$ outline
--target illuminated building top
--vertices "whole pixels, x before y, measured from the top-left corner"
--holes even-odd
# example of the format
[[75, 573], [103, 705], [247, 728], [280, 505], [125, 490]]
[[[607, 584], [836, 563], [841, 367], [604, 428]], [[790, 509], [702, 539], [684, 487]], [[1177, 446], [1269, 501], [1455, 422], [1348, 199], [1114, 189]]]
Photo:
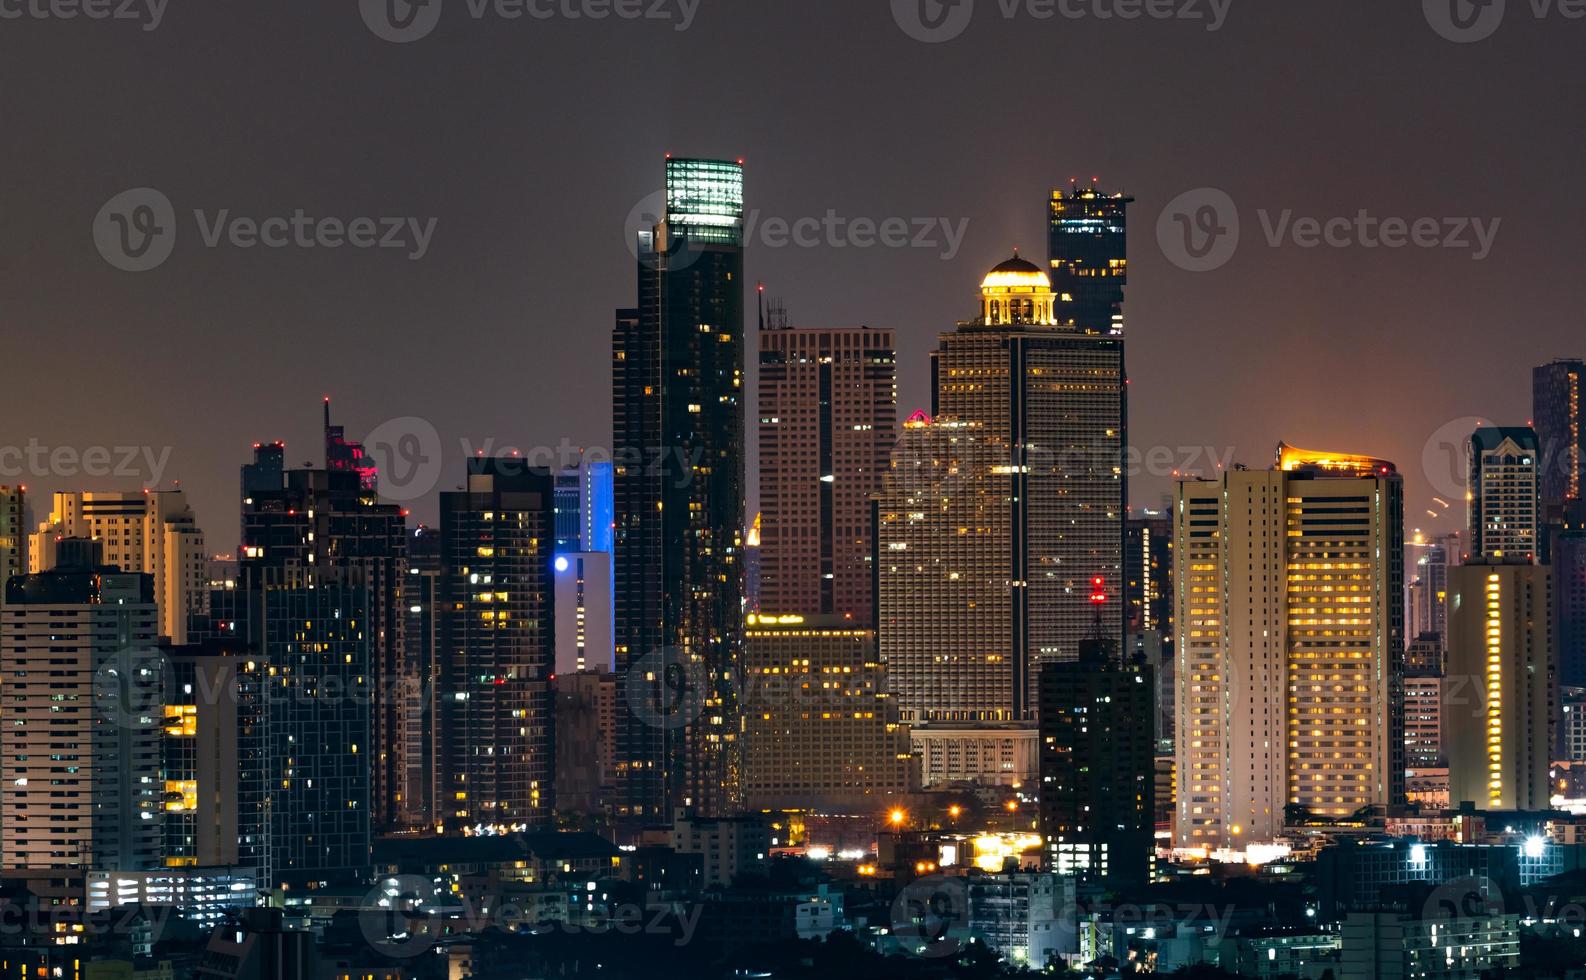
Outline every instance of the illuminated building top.
[[1055, 296], [1048, 275], [1034, 264], [1020, 257], [1016, 249], [1013, 257], [992, 269], [983, 280], [981, 287], [981, 311], [980, 324], [986, 326], [1039, 325], [1049, 326], [1056, 325], [1053, 310]]
[[688, 238], [697, 241], [742, 246], [744, 203], [744, 170], [741, 163], [694, 159], [668, 159], [666, 163], [666, 222], [680, 229], [686, 228]]
[[1354, 454], [1305, 450], [1280, 443], [1277, 452], [1277, 467], [1282, 472], [1319, 471], [1334, 475], [1366, 478], [1392, 475], [1397, 473], [1396, 465], [1386, 460]]

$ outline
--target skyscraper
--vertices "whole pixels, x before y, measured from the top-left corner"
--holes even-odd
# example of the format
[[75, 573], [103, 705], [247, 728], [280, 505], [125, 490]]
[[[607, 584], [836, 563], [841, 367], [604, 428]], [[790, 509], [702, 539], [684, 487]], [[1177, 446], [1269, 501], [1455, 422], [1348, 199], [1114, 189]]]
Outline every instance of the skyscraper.
[[87, 538], [101, 543], [104, 562], [127, 571], [152, 575], [161, 634], [178, 644], [186, 642], [190, 616], [202, 612], [205, 595], [205, 537], [182, 490], [155, 490], [151, 491], [55, 492], [50, 516], [32, 537], [30, 565], [33, 571], [43, 571], [55, 566], [57, 541], [66, 538]]
[[437, 529], [420, 525], [409, 534], [407, 580], [404, 589], [404, 658], [408, 666], [407, 685], [411, 691], [402, 719], [406, 747], [403, 755], [408, 784], [403, 794], [410, 825], [432, 829], [442, 820], [440, 769], [444, 754], [439, 699], [444, 647], [441, 583], [442, 559], [441, 535]]
[[1192, 480], [1179, 484], [1175, 529], [1178, 653], [1176, 839], [1180, 846], [1236, 849], [1271, 840], [1282, 831], [1289, 808], [1322, 818], [1350, 816], [1363, 808], [1393, 805], [1403, 797], [1403, 491], [1396, 469], [1385, 461], [1344, 454], [1312, 453], [1281, 447], [1276, 470], [1234, 470], [1215, 480]]
[[553, 570], [555, 535], [554, 475], [548, 470], [532, 468], [515, 458], [476, 458], [468, 461], [466, 490], [441, 494], [441, 626], [444, 651], [440, 676], [441, 775], [437, 806], [445, 828], [544, 829], [552, 818], [554, 759], [553, 692], [555, 617]]
[[1051, 284], [1057, 295], [1054, 312], [1056, 321], [1084, 333], [1105, 335], [1122, 334], [1124, 327], [1123, 303], [1128, 271], [1127, 246], [1127, 208], [1134, 200], [1122, 194], [1104, 194], [1094, 186], [1082, 187], [1076, 182], [1066, 194], [1061, 188], [1052, 190], [1049, 209], [1049, 251]]
[[337, 472], [349, 472], [357, 475], [361, 489], [371, 494], [378, 490], [378, 469], [373, 459], [366, 454], [363, 443], [347, 440], [344, 426], [332, 425], [330, 411], [330, 397], [325, 397], [324, 402], [324, 419], [323, 426], [325, 465], [327, 470]]
[[1155, 683], [1148, 665], [1123, 661], [1108, 641], [1098, 639], [1083, 643], [1078, 661], [1051, 663], [1041, 677], [1040, 737], [1041, 771], [1039, 794], [1048, 870], [1116, 888], [1150, 883], [1155, 845]]
[[161, 739], [163, 679], [156, 642], [158, 620], [151, 577], [62, 556], [62, 565], [8, 581], [4, 609], [0, 611], [0, 676], [4, 676], [6, 725], [0, 727], [0, 802], [5, 820], [0, 866], [9, 869], [65, 868], [136, 871], [159, 866], [162, 841]]
[[613, 545], [614, 499], [614, 468], [612, 462], [584, 461], [557, 474], [556, 481], [556, 553], [591, 552], [611, 553]]
[[286, 470], [275, 485], [266, 485], [265, 478], [272, 475], [276, 446], [256, 447], [252, 486], [243, 499], [242, 563], [245, 569], [293, 569], [294, 575], [272, 580], [274, 588], [313, 588], [319, 574], [352, 569], [357, 575], [340, 579], [348, 588], [368, 588], [368, 605], [358, 612], [367, 636], [370, 695], [373, 700], [373, 732], [363, 751], [370, 770], [374, 827], [383, 831], [403, 825], [406, 807], [401, 795], [404, 787], [403, 695], [411, 691], [412, 670], [405, 657], [403, 592], [406, 576], [406, 517], [400, 506], [382, 503], [355, 468]]
[[1568, 506], [1583, 501], [1583, 489], [1586, 485], [1586, 427], [1583, 423], [1583, 383], [1586, 379], [1586, 362], [1579, 360], [1558, 360], [1536, 368], [1533, 373], [1533, 421], [1538, 439], [1542, 464], [1541, 495], [1547, 519]]
[[[1122, 336], [1084, 332], [1057, 322], [1058, 299], [1045, 272], [1016, 255], [990, 271], [981, 284], [979, 316], [942, 335], [933, 362], [935, 425], [968, 426], [974, 437], [958, 441], [936, 506], [898, 508], [901, 499], [889, 496], [883, 508], [882, 529], [934, 523], [932, 534], [960, 535], [972, 565], [888, 562], [881, 570], [882, 650], [891, 671], [895, 651], [937, 643], [937, 636], [962, 637], [961, 665], [975, 664], [1002, 677], [1008, 694], [972, 710], [1029, 720], [1036, 712], [1036, 678], [1043, 663], [1077, 658], [1080, 643], [1093, 635], [1092, 580], [1099, 577], [1111, 603], [1103, 637], [1122, 649], [1125, 613], [1121, 600], [1126, 486], [1122, 455], [1126, 445], [1124, 356]], [[948, 596], [970, 588], [983, 592], [971, 607]], [[929, 670], [940, 671], [944, 663], [937, 657]], [[883, 550], [908, 542], [887, 540]], [[922, 474], [936, 467], [912, 467]]]
[[896, 355], [892, 330], [765, 328], [760, 335], [758, 406], [760, 495], [760, 604], [774, 613], [848, 617], [849, 623], [867, 626], [873, 622], [871, 498], [879, 491], [897, 435]]
[[1536, 432], [1528, 427], [1482, 427], [1472, 435], [1469, 452], [1470, 474], [1469, 480], [1471, 545], [1472, 557], [1496, 559], [1519, 557], [1535, 561], [1540, 558], [1542, 521], [1540, 487], [1541, 459]]
[[1453, 571], [1448, 679], [1442, 696], [1443, 736], [1448, 761], [1451, 805], [1470, 802], [1486, 810], [1546, 810], [1550, 808], [1551, 716], [1552, 569], [1520, 558], [1475, 560]]
[[744, 489], [743, 166], [711, 160], [668, 159], [663, 213], [656, 227], [638, 233], [638, 307], [618, 312], [614, 340], [614, 426], [616, 450], [617, 664], [619, 675], [618, 816], [634, 822], [669, 817], [674, 806], [692, 806], [707, 815], [732, 812], [740, 802], [738, 720], [733, 683], [742, 640]]
[[1149, 631], [1164, 633], [1170, 645], [1173, 628], [1173, 519], [1166, 512], [1149, 510], [1127, 519], [1124, 573], [1124, 596], [1128, 618], [1127, 629], [1131, 634]]

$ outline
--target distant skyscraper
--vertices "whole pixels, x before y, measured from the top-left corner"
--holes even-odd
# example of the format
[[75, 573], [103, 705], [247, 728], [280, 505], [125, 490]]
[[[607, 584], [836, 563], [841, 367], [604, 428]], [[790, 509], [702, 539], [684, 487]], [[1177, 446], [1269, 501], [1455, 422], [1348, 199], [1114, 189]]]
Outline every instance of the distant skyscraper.
[[1108, 640], [1086, 641], [1077, 661], [1052, 663], [1041, 677], [1040, 728], [1041, 775], [1039, 793], [1047, 866], [1052, 871], [1118, 889], [1150, 883], [1155, 846], [1155, 709], [1154, 680], [1149, 666], [1122, 661]]
[[14, 576], [25, 574], [29, 571], [28, 551], [29, 541], [29, 530], [26, 526], [27, 515], [26, 492], [24, 487], [0, 486], [0, 596], [4, 591], [4, 583]]
[[361, 760], [371, 768], [374, 826], [383, 832], [405, 824], [403, 713], [409, 709], [402, 699], [412, 691], [412, 670], [404, 654], [406, 554], [406, 517], [399, 505], [382, 504], [355, 469], [295, 469], [284, 472], [283, 482], [265, 488], [262, 477], [272, 471], [273, 445], [255, 451], [261, 464], [254, 487], [244, 498], [241, 560], [244, 568], [291, 569], [302, 573], [276, 583], [278, 588], [289, 582], [312, 588], [318, 574], [343, 569], [355, 570], [357, 581], [370, 592], [366, 623], [374, 731]]
[[1179, 485], [1175, 538], [1178, 642], [1176, 841], [1182, 846], [1243, 849], [1281, 834], [1290, 805], [1323, 817], [1348, 816], [1365, 807], [1394, 805], [1403, 799], [1404, 741], [1402, 674], [1404, 609], [1402, 481], [1390, 463], [1357, 456], [1303, 452], [1282, 446], [1276, 470], [1227, 472], [1220, 479], [1187, 481]]
[[249, 650], [264, 674], [262, 693], [269, 838], [263, 879], [275, 886], [310, 889], [323, 883], [359, 881], [371, 873], [375, 693], [369, 609], [377, 608], [375, 578], [367, 568], [349, 564], [320, 565], [274, 560], [267, 554], [244, 561], [234, 588], [212, 591], [209, 619], [200, 631], [202, 642]]
[[1583, 422], [1583, 386], [1586, 382], [1586, 362], [1579, 360], [1559, 360], [1535, 369], [1533, 375], [1533, 421], [1539, 441], [1542, 464], [1541, 495], [1548, 519], [1569, 505], [1581, 502], [1586, 484], [1586, 426]]
[[1555, 576], [1555, 650], [1559, 663], [1560, 684], [1571, 687], [1586, 687], [1586, 514], [1581, 513], [1582, 508], [1577, 504], [1573, 509], [1576, 514], [1552, 528], [1550, 554]]
[[63, 564], [47, 571], [11, 578], [0, 615], [0, 674], [5, 680], [5, 725], [0, 727], [0, 805], [4, 818], [0, 863], [6, 869], [142, 870], [157, 867], [161, 859], [163, 678], [156, 642], [158, 620], [151, 577], [76, 563], [63, 554]]
[[841, 329], [765, 329], [760, 335], [758, 404], [760, 496], [760, 604], [773, 613], [847, 617], [854, 625], [873, 623], [871, 498], [879, 491], [897, 435], [896, 357], [893, 332], [862, 327]]
[[1536, 432], [1528, 427], [1482, 427], [1472, 435], [1469, 452], [1471, 554], [1474, 559], [1502, 559], [1516, 557], [1539, 560], [1541, 544], [1540, 454]]
[[1051, 285], [1058, 295], [1054, 311], [1057, 322], [1091, 334], [1122, 334], [1124, 327], [1123, 303], [1128, 270], [1127, 245], [1127, 208], [1134, 200], [1122, 194], [1105, 195], [1096, 188], [1073, 185], [1066, 194], [1061, 188], [1052, 191], [1049, 212], [1049, 248]]
[[204, 564], [207, 558], [204, 535], [182, 490], [156, 490], [152, 491], [55, 492], [52, 513], [33, 536], [31, 550], [32, 571], [45, 571], [56, 563], [56, 542], [64, 538], [87, 538], [101, 543], [105, 563], [127, 571], [152, 575], [159, 614], [160, 634], [178, 644], [186, 642], [190, 617], [202, 612], [206, 585]]
[[1405, 731], [1406, 765], [1411, 771], [1446, 766], [1442, 748], [1441, 703], [1443, 678], [1441, 673], [1413, 672], [1407, 671], [1405, 679]]
[[[947, 721], [966, 709], [984, 720], [1030, 720], [1036, 712], [1035, 679], [1043, 663], [1077, 659], [1080, 643], [1093, 633], [1092, 580], [1099, 577], [1112, 606], [1104, 637], [1121, 650], [1124, 633], [1123, 601], [1125, 389], [1122, 337], [1087, 333], [1059, 325], [1053, 308], [1059, 300], [1041, 269], [1016, 256], [991, 270], [980, 287], [980, 316], [943, 335], [933, 358], [936, 423], [902, 440], [903, 470], [895, 464], [891, 479], [902, 496], [887, 493], [882, 506], [881, 643], [894, 682], [901, 680], [893, 664], [923, 653], [922, 668], [940, 676], [960, 670], [982, 673], [1004, 687], [993, 702], [962, 688], [945, 703], [899, 701], [904, 710], [924, 710], [926, 718]], [[910, 442], [950, 444], [953, 462], [946, 467], [914, 454]], [[930, 563], [901, 551], [912, 546], [959, 550], [962, 561]], [[961, 638], [963, 655], [951, 662], [928, 651], [945, 637]], [[972, 606], [955, 596], [975, 592]]]
[[614, 465], [608, 462], [582, 462], [577, 466], [561, 471], [556, 478], [556, 553], [561, 554], [576, 552], [611, 552], [613, 547], [614, 501]]
[[[705, 815], [731, 813], [741, 801], [737, 706], [733, 690], [742, 637], [745, 498], [744, 390], [743, 169], [738, 163], [670, 158], [666, 164], [665, 207], [658, 226], [638, 233], [638, 307], [618, 312], [614, 340], [614, 427], [616, 448], [617, 664], [619, 675], [618, 816], [632, 822], [669, 818], [674, 807], [693, 806]], [[681, 691], [686, 719], [672, 710]]]
[[556, 606], [555, 671], [559, 674], [583, 671], [612, 672], [614, 668], [614, 607], [612, 555], [608, 552], [559, 552], [554, 561], [555, 602]]
[[440, 722], [439, 694], [444, 646], [441, 577], [442, 541], [438, 530], [420, 525], [408, 535], [408, 573], [402, 601], [406, 610], [403, 631], [405, 660], [408, 665], [410, 690], [402, 720], [405, 744], [404, 761], [407, 781], [404, 797], [410, 825], [432, 829], [442, 820], [440, 768], [444, 752]]
[[751, 810], [795, 809], [825, 813], [875, 815], [918, 788], [907, 730], [898, 724], [876, 649], [876, 633], [839, 616], [749, 616], [744, 667], [751, 699], [746, 714], [745, 796]]
[[439, 805], [446, 829], [469, 827], [545, 829], [552, 819], [554, 759], [553, 693], [555, 618], [553, 571], [555, 532], [554, 475], [548, 470], [531, 468], [515, 458], [469, 459], [466, 490], [441, 494], [442, 567], [441, 580], [443, 656], [439, 697], [442, 759]]
[[378, 480], [378, 469], [373, 459], [366, 454], [362, 443], [346, 439], [344, 426], [331, 425], [330, 400], [327, 396], [324, 400], [324, 420], [323, 431], [325, 447], [325, 468], [334, 472], [349, 472], [357, 474], [361, 489], [371, 494], [377, 492]]
[[1552, 569], [1515, 558], [1508, 561], [1475, 560], [1453, 571], [1448, 683], [1443, 694], [1444, 743], [1448, 759], [1451, 803], [1473, 802], [1480, 810], [1549, 810], [1549, 767], [1552, 755], [1549, 670], [1552, 638]]

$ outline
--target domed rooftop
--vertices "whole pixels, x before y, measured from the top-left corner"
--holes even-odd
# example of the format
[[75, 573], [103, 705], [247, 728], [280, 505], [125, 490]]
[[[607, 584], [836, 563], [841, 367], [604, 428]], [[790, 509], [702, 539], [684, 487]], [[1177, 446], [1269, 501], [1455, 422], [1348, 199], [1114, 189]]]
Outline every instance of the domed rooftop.
[[983, 280], [982, 289], [1003, 288], [1016, 288], [1050, 290], [1051, 286], [1049, 277], [1040, 267], [1021, 257], [1016, 248], [1013, 257], [994, 267]]

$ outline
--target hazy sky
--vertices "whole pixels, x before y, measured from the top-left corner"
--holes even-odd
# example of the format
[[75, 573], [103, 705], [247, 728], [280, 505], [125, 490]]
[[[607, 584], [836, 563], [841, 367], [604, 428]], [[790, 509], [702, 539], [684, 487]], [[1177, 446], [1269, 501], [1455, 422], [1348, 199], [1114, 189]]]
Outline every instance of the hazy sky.
[[[664, 153], [745, 158], [756, 229], [747, 256], [749, 284], [765, 279], [801, 325], [885, 324], [900, 332], [902, 409], [927, 405], [927, 355], [936, 333], [973, 314], [978, 279], [1016, 246], [1044, 259], [1045, 196], [1075, 175], [1133, 194], [1129, 336], [1134, 444], [1204, 468], [1207, 448], [1262, 466], [1279, 440], [1390, 456], [1408, 475], [1412, 522], [1449, 477], [1427, 478], [1422, 449], [1445, 424], [1473, 416], [1525, 423], [1533, 363], [1586, 352], [1582, 157], [1586, 28], [1540, 0], [1514, 0], [1490, 38], [1463, 45], [1447, 39], [1446, 0], [1235, 0], [1216, 31], [1209, 0], [1152, 1], [1203, 19], [1120, 19], [1130, 0], [1067, 0], [1071, 16], [983, 0], [955, 39], [919, 42], [918, 0], [642, 0], [669, 19], [511, 18], [477, 0], [444, 0], [431, 34], [401, 45], [376, 36], [380, 0], [169, 0], [114, 0], [143, 20], [47, 17], [50, 0], [0, 0], [0, 175], [0, 332], [6, 344], [0, 436], [0, 467], [35, 491], [138, 485], [155, 468], [144, 462], [109, 476], [76, 476], [63, 448], [172, 447], [160, 475], [192, 490], [215, 551], [235, 544], [236, 469], [256, 439], [286, 438], [292, 462], [317, 461], [319, 397], [330, 392], [353, 436], [406, 416], [431, 423], [448, 455], [441, 487], [455, 485], [463, 443], [524, 448], [608, 444], [611, 310], [631, 303], [635, 287], [624, 222], [659, 185]], [[1158, 219], [1171, 200], [1205, 187], [1225, 191], [1240, 215], [1239, 249], [1214, 272], [1187, 272], [1158, 245]], [[96, 215], [118, 193], [156, 188], [174, 207], [174, 251], [152, 271], [122, 272], [96, 248]], [[234, 219], [294, 216], [401, 220], [402, 248], [254, 247]], [[939, 225], [928, 247], [857, 245], [819, 231], [817, 248], [777, 241], [776, 222], [830, 215], [845, 236], [857, 219], [968, 222], [956, 255]], [[1434, 218], [1438, 247], [1368, 248], [1353, 220], [1363, 209], [1372, 220]], [[1328, 242], [1309, 248], [1304, 218], [1340, 218]], [[537, 10], [605, 8], [598, 0], [532, 0]], [[1168, 480], [1139, 480], [1135, 503], [1156, 503]], [[1463, 218], [1497, 230], [1484, 247]]]

